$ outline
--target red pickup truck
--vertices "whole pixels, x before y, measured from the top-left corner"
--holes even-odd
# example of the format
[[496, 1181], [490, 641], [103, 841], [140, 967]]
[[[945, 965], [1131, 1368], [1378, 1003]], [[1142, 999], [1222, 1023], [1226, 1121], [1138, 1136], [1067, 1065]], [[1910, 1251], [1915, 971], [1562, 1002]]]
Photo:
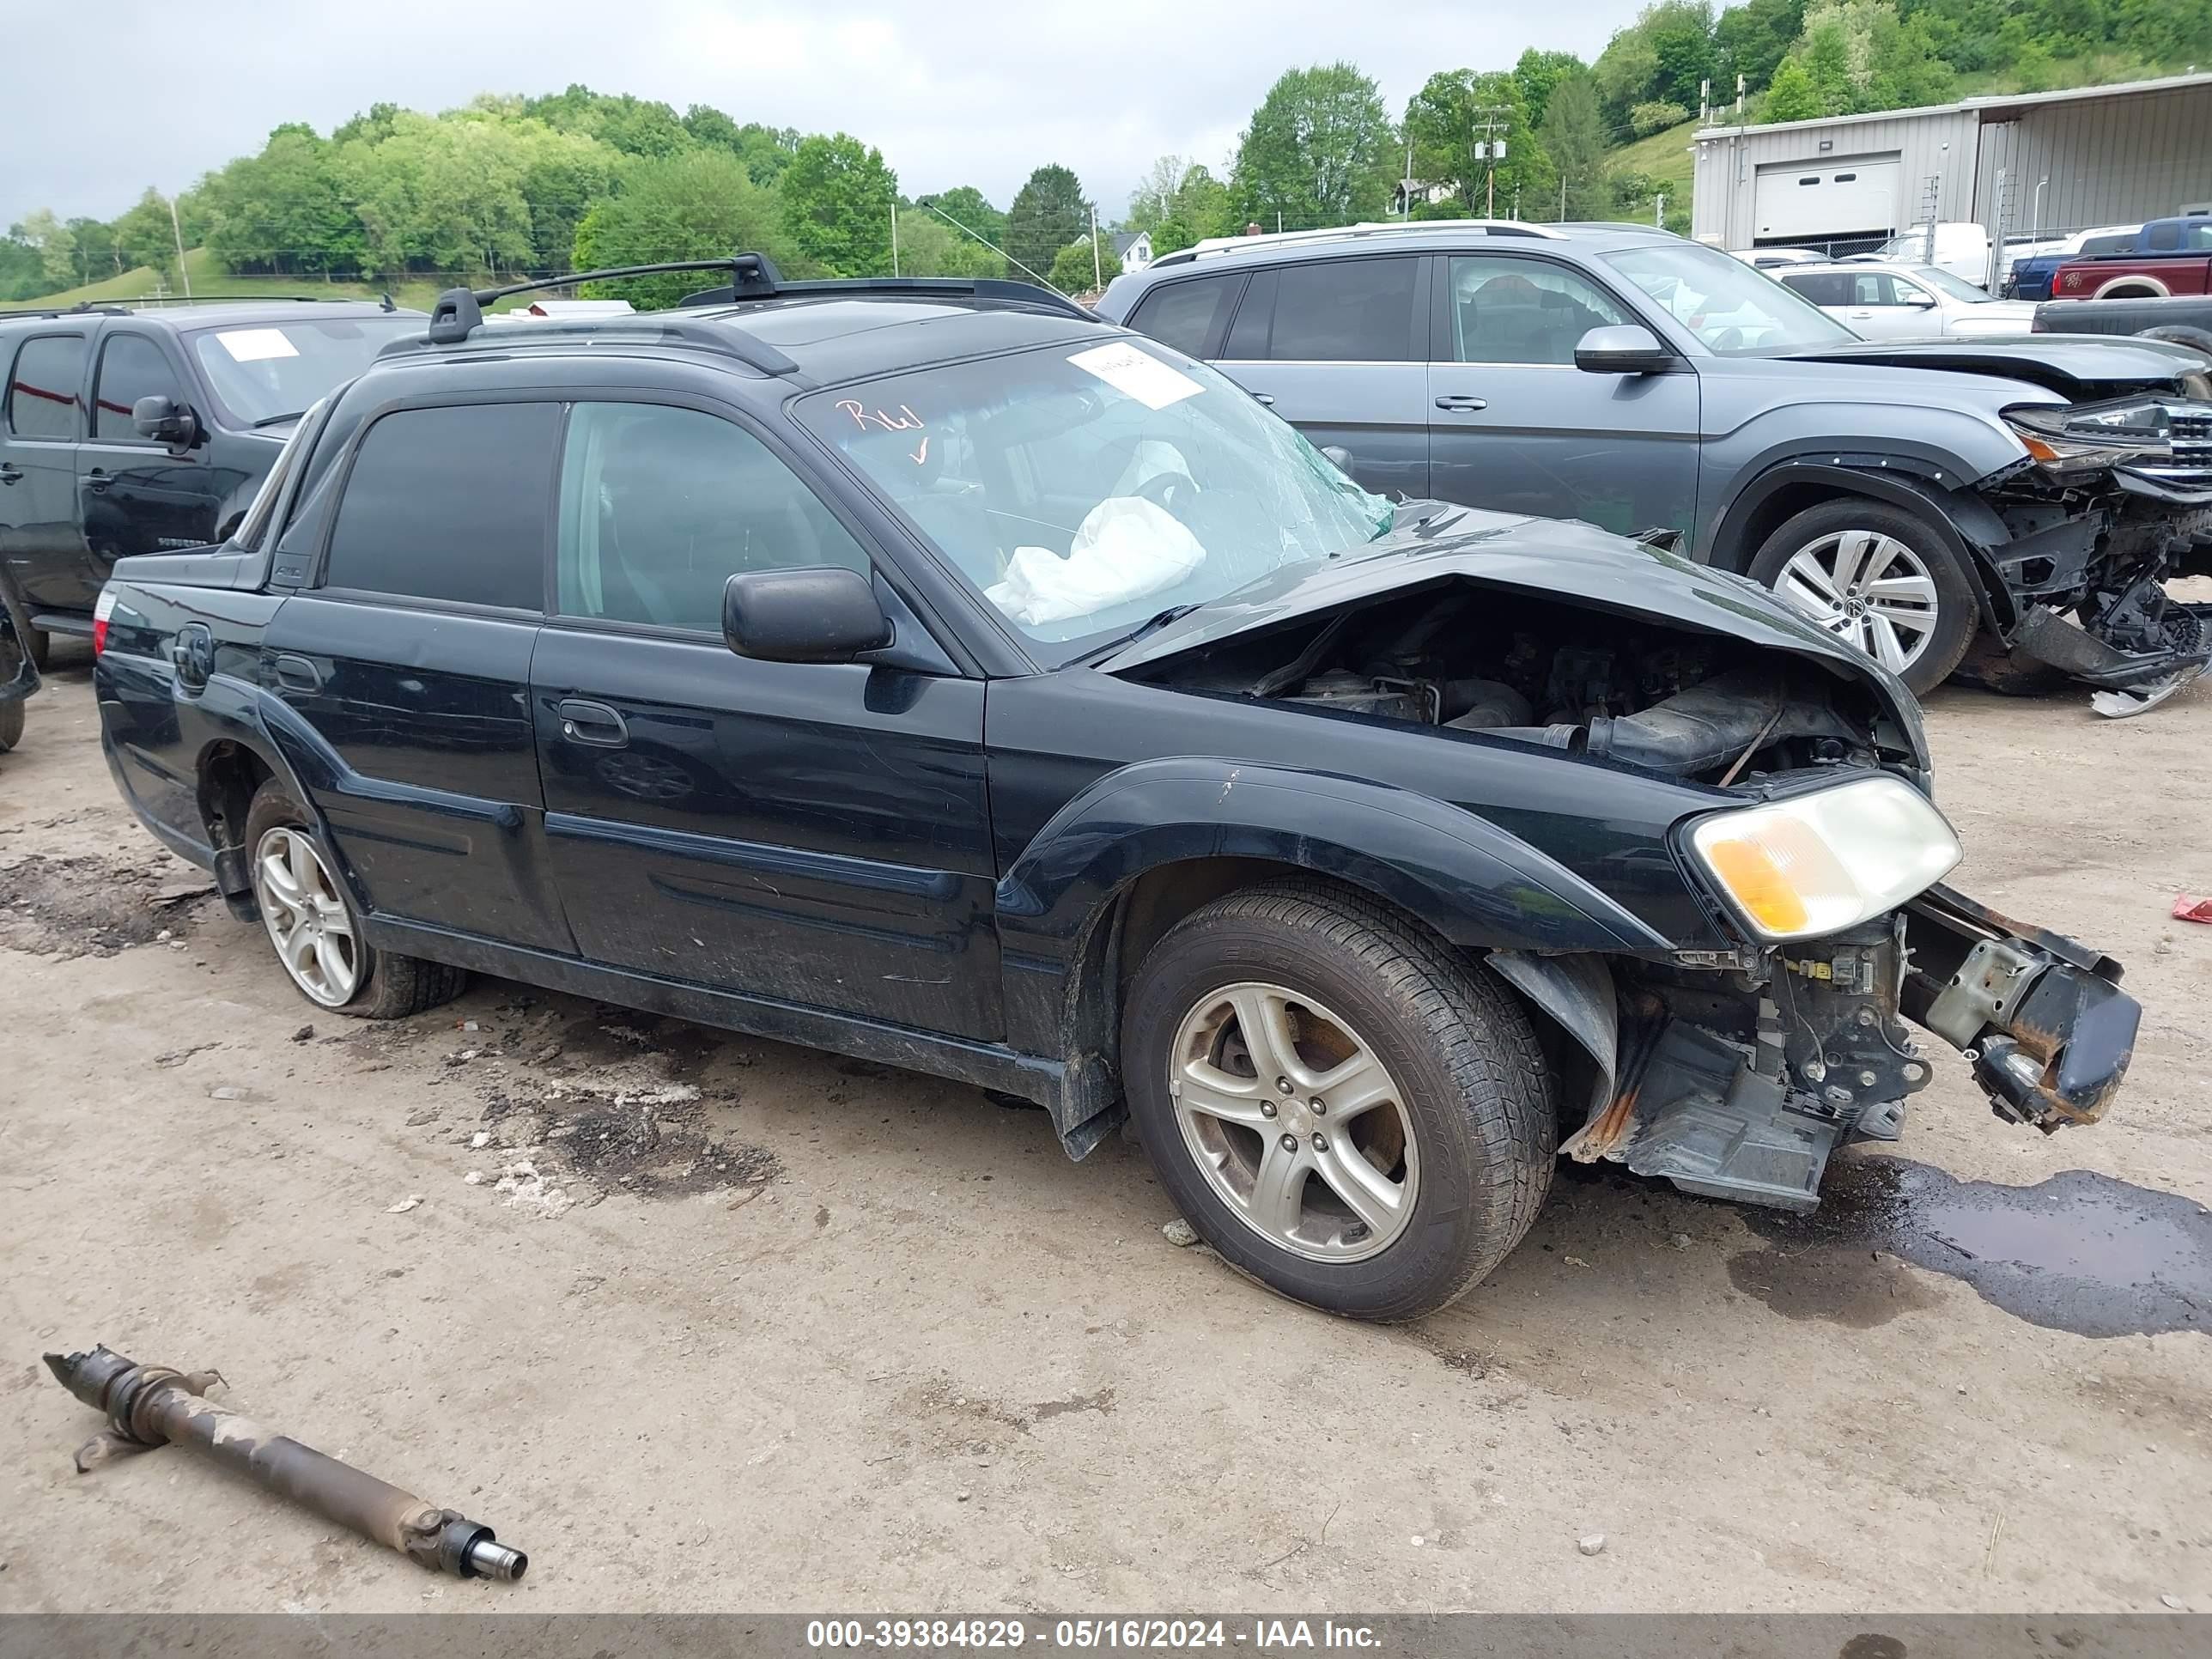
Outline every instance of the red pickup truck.
[[2074, 260], [2060, 267], [2052, 279], [2052, 300], [2136, 299], [2212, 294], [2212, 216], [2192, 216], [2156, 220], [2144, 225], [2130, 252]]

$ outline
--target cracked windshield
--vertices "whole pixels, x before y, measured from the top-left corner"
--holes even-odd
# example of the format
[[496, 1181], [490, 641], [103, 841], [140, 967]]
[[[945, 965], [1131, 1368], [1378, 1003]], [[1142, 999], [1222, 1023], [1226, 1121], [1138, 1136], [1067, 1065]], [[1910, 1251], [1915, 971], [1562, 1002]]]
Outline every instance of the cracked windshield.
[[1121, 340], [1070, 352], [1065, 345], [985, 362], [927, 369], [823, 393], [803, 406], [812, 428], [857, 465], [1000, 611], [1057, 661], [1136, 629], [1164, 611], [1212, 601], [1284, 565], [1315, 559], [1376, 539], [1392, 525], [1391, 503], [1357, 486], [1308, 442], [1214, 372]]

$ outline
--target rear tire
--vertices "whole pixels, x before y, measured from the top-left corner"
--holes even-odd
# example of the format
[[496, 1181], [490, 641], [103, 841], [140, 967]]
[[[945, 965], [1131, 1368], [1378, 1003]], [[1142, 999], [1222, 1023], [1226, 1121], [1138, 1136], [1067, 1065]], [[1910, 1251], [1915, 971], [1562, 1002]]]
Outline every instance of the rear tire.
[[21, 740], [25, 728], [25, 711], [23, 699], [13, 699], [0, 703], [0, 753], [10, 752]]
[[326, 1011], [372, 1019], [392, 1019], [418, 1013], [453, 1000], [466, 985], [465, 970], [369, 946], [362, 937], [362, 919], [338, 872], [338, 863], [315, 830], [307, 814], [273, 778], [256, 793], [247, 815], [245, 840], [252, 868], [254, 895], [280, 963], [301, 994]]
[[1817, 504], [1787, 520], [1769, 537], [1752, 559], [1747, 573], [1806, 617], [1886, 662], [1917, 696], [1925, 696], [1959, 664], [1980, 623], [1977, 577], [1963, 565], [1939, 532], [1917, 514], [1863, 496], [1844, 496]]
[[[1170, 1199], [1203, 1239], [1233, 1266], [1286, 1295], [1331, 1313], [1382, 1322], [1412, 1319], [1443, 1308], [1494, 1269], [1527, 1232], [1550, 1185], [1557, 1141], [1550, 1076], [1528, 1014], [1495, 977], [1414, 924], [1363, 895], [1303, 883], [1247, 890], [1202, 908], [1170, 931], [1145, 958], [1123, 1009], [1121, 1054], [1124, 1082], [1137, 1133]], [[1247, 1018], [1262, 1033], [1257, 1048], [1244, 1035]]]

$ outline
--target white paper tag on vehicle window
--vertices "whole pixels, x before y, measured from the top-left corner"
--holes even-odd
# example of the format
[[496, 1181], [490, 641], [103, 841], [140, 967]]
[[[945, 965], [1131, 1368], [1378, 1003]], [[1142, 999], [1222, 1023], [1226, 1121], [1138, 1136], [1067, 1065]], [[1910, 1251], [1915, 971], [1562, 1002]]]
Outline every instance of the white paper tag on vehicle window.
[[1156, 410], [1203, 392], [1202, 385], [1131, 343], [1119, 342], [1073, 354], [1067, 361]]
[[280, 329], [265, 328], [227, 331], [218, 333], [216, 338], [235, 362], [246, 362], [300, 356], [297, 349]]

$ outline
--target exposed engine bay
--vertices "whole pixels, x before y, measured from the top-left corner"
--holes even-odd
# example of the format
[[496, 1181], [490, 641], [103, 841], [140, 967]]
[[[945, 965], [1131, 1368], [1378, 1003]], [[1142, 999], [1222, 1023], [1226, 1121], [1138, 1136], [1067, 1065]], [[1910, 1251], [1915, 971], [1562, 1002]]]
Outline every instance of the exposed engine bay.
[[1261, 635], [1238, 636], [1164, 665], [1151, 677], [1190, 690], [1289, 702], [1333, 713], [1473, 732], [1723, 785], [1767, 771], [1917, 762], [1911, 741], [1891, 722], [1865, 684], [1748, 642], [1561, 602], [1457, 585], [1431, 585]]

